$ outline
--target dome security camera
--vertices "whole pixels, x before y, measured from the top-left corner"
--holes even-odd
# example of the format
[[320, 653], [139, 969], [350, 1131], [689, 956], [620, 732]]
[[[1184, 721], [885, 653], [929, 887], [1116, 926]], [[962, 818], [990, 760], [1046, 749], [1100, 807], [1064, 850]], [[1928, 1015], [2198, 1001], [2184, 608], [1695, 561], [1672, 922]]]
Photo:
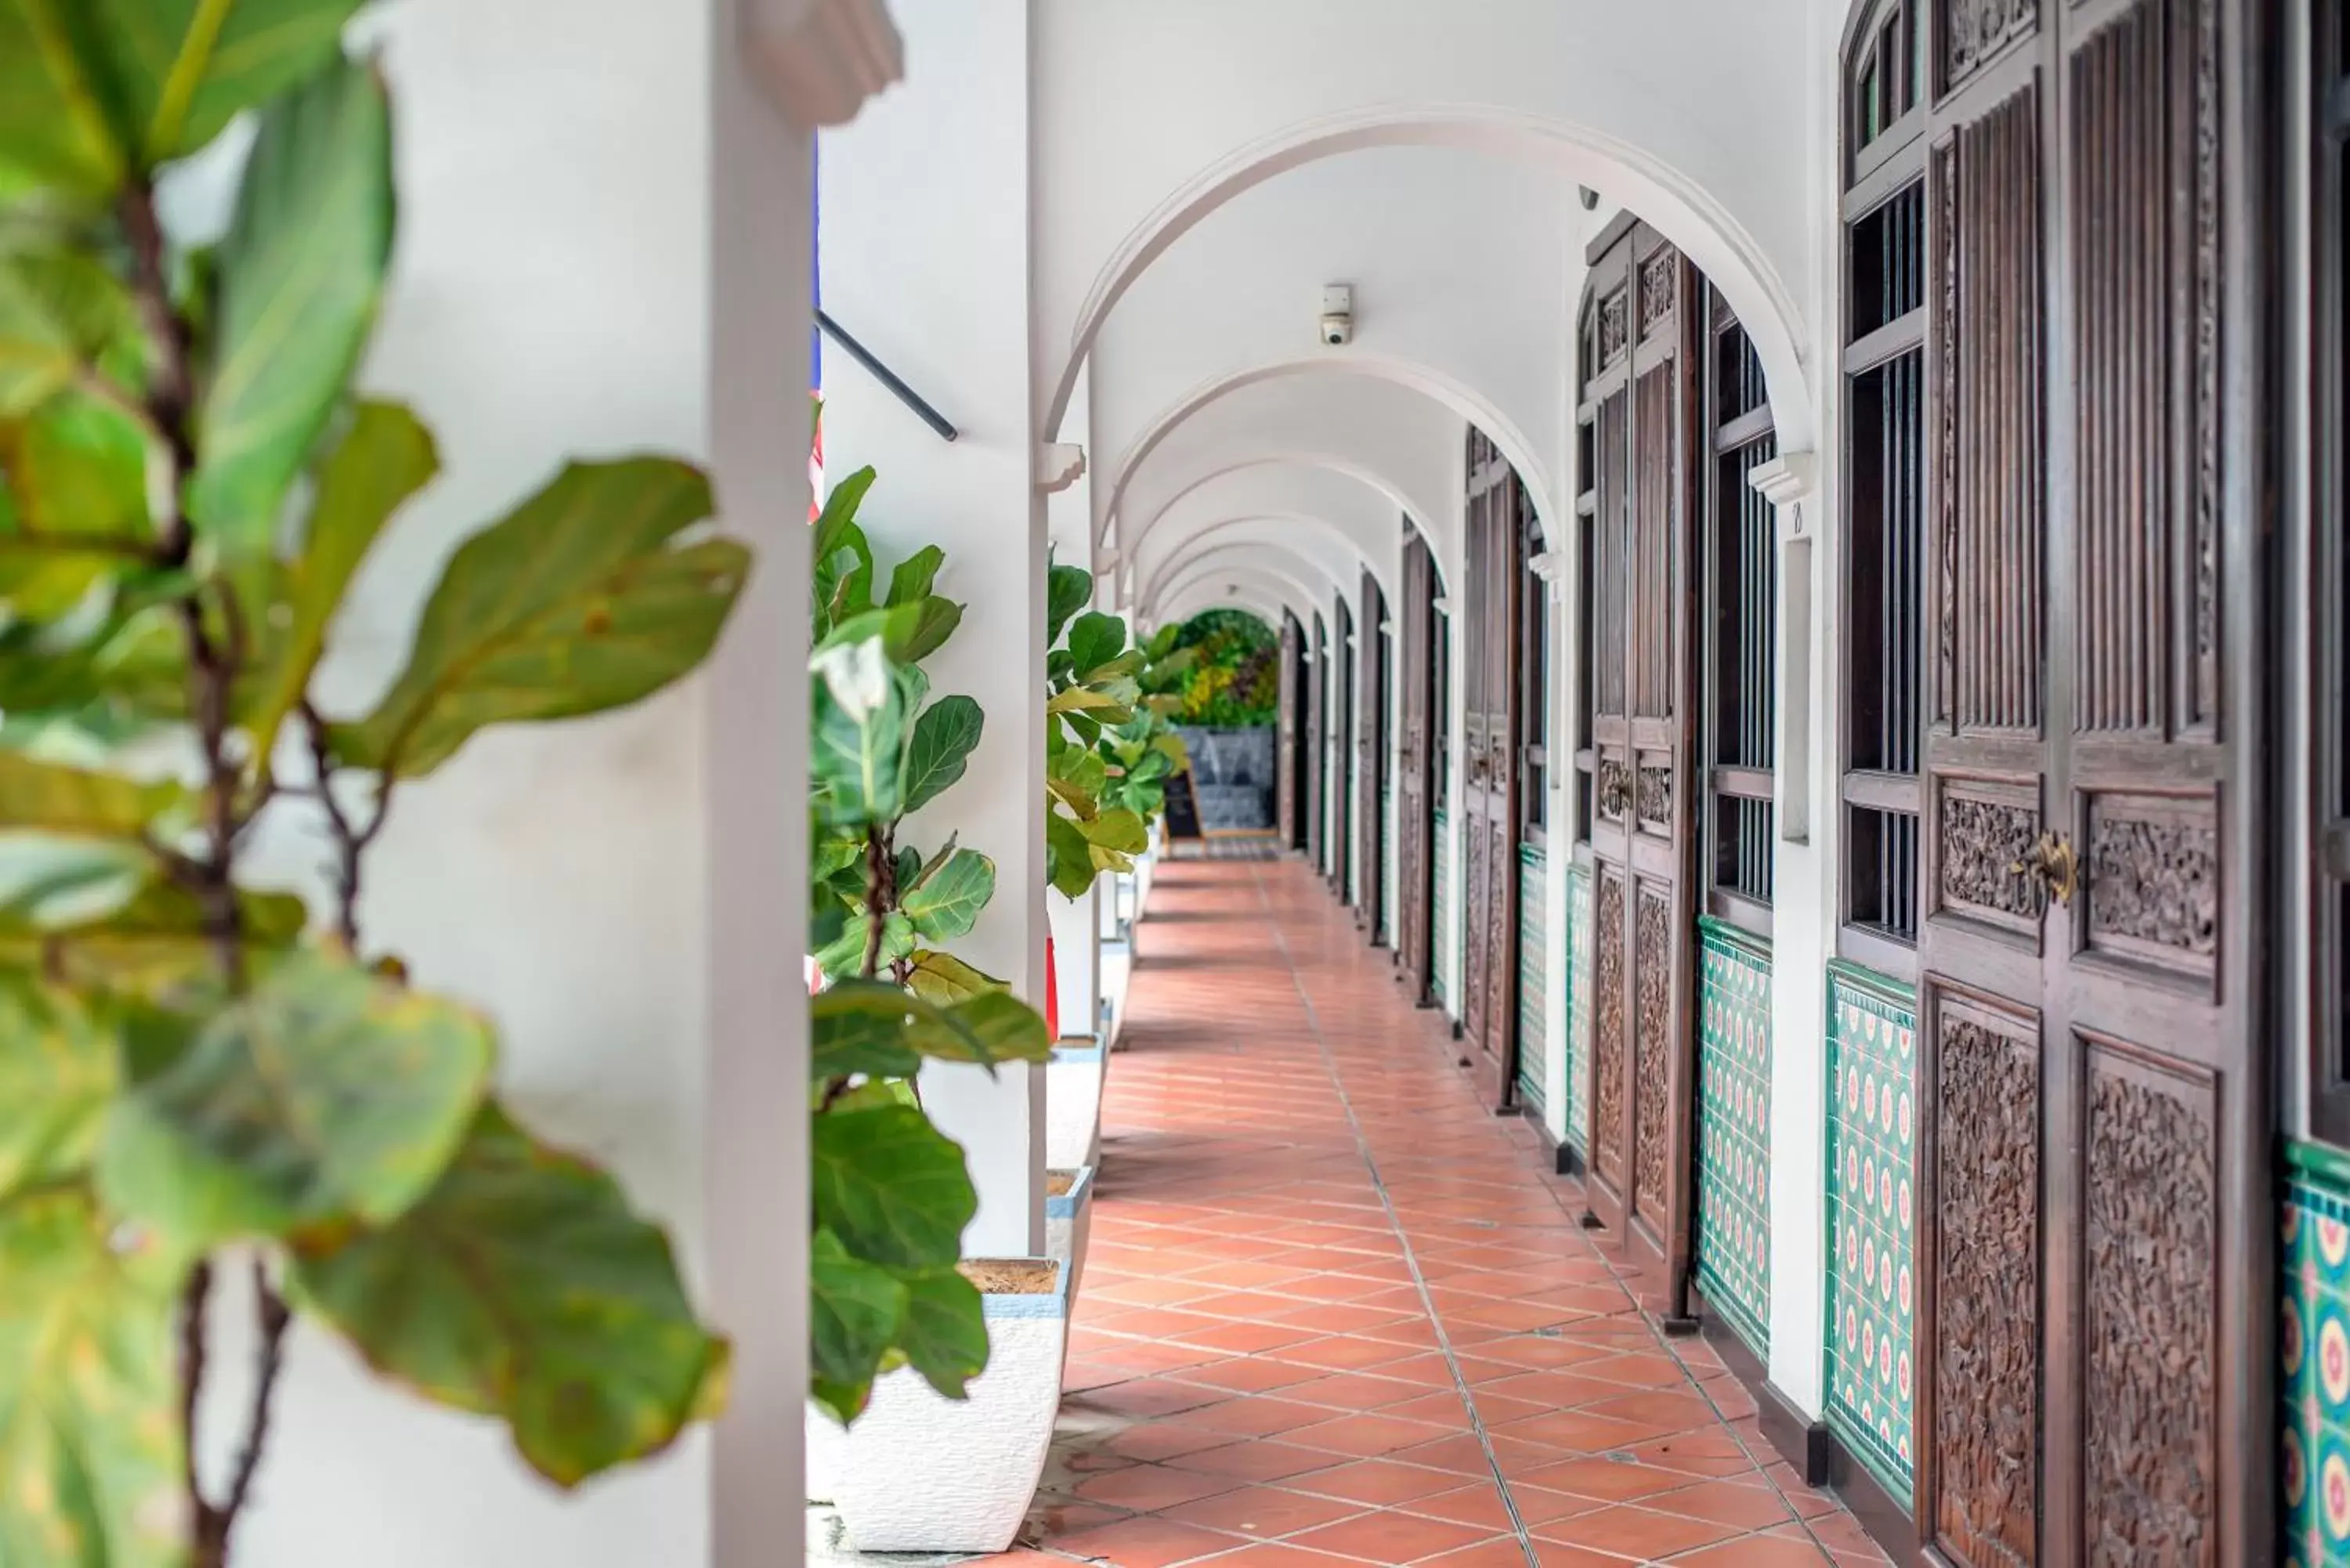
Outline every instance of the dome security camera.
[[1342, 347], [1351, 343], [1353, 337], [1353, 300], [1351, 286], [1336, 284], [1324, 286], [1320, 321], [1320, 340], [1327, 347]]

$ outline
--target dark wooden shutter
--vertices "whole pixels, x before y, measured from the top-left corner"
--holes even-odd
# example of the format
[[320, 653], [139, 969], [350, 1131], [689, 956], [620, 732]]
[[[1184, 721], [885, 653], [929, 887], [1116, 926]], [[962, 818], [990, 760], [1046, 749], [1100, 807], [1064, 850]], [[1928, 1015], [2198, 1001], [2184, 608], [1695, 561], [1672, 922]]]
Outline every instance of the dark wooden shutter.
[[1400, 742], [1397, 789], [1398, 873], [1398, 953], [1405, 981], [1415, 1002], [1428, 999], [1431, 974], [1434, 774], [1439, 749], [1436, 680], [1436, 577], [1433, 560], [1426, 541], [1407, 521], [1399, 620], [1400, 624]]
[[1482, 432], [1469, 433], [1469, 487], [1464, 553], [1464, 784], [1462, 800], [1464, 869], [1462, 1021], [1482, 1091], [1496, 1107], [1508, 1104], [1513, 1089], [1517, 971], [1517, 676], [1522, 483], [1507, 461]]
[[1294, 615], [1284, 611], [1280, 636], [1278, 691], [1277, 794], [1279, 832], [1283, 844], [1293, 848], [1302, 846], [1300, 741], [1303, 726], [1300, 665], [1302, 631]]
[[1358, 686], [1355, 733], [1356, 815], [1358, 837], [1354, 883], [1360, 922], [1377, 943], [1381, 927], [1381, 914], [1389, 892], [1383, 885], [1385, 816], [1381, 801], [1387, 773], [1388, 646], [1387, 608], [1376, 577], [1367, 567], [1361, 575], [1359, 617], [1357, 627]]
[[2258, 443], [2221, 440], [2251, 387], [2257, 323], [2227, 305], [2255, 254], [2226, 177], [2241, 83], [2224, 54], [2246, 11], [2236, 0], [1951, 0], [1927, 33], [1927, 520], [1920, 1058], [1923, 1105], [1918, 1499], [1920, 1534], [1953, 1563], [2241, 1563], [2268, 1557], [2266, 1293], [2253, 1288], [2268, 1231], [2265, 1071], [2251, 1035], [2251, 489], [2241, 477]]

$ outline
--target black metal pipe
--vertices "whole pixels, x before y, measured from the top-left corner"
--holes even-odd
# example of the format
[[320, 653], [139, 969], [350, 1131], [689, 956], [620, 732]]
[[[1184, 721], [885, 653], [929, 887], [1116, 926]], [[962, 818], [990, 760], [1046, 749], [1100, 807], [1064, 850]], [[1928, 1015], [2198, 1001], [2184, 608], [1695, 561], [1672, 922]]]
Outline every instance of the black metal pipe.
[[951, 442], [958, 439], [959, 430], [820, 307], [815, 313], [816, 324], [823, 332], [840, 345], [851, 357], [877, 379], [944, 441]]

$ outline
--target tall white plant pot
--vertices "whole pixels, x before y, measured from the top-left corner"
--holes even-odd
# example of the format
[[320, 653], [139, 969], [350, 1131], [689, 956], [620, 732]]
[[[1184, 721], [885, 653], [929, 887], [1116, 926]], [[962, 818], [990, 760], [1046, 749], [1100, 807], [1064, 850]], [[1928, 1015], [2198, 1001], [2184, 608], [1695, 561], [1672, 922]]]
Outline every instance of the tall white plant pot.
[[[1090, 1165], [1075, 1169], [1068, 1191], [1046, 1196], [1046, 1253], [1063, 1265], [1063, 1277], [1070, 1281], [1068, 1293], [1073, 1304], [1083, 1288], [1085, 1263], [1092, 1222], [1092, 1197], [1097, 1170]], [[1061, 1355], [1061, 1375], [1065, 1383], [1069, 1343], [1065, 1335]]]
[[1098, 1040], [1091, 1044], [1055, 1047], [1046, 1069], [1046, 1114], [1045, 1162], [1049, 1168], [1072, 1169], [1098, 1164], [1100, 1121], [1107, 1052]]
[[910, 1369], [890, 1373], [876, 1385], [869, 1407], [848, 1431], [837, 1455], [833, 1498], [850, 1544], [861, 1552], [1001, 1553], [1009, 1548], [1026, 1515], [1044, 1471], [1060, 1397], [1060, 1370], [1067, 1334], [1070, 1268], [1055, 1266], [1052, 1289], [1030, 1293], [991, 1293], [983, 1297], [992, 1350], [987, 1370], [969, 1386], [967, 1400], [952, 1401], [941, 1397]]

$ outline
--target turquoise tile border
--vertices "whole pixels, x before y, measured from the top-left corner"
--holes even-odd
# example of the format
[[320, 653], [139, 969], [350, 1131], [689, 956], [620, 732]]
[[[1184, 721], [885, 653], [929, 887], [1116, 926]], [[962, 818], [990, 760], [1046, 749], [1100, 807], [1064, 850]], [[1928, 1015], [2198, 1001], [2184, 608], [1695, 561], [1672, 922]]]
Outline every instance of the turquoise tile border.
[[1588, 867], [1579, 863], [1570, 865], [1567, 903], [1569, 922], [1566, 1004], [1569, 1022], [1565, 1078], [1567, 1103], [1564, 1119], [1568, 1145], [1587, 1154], [1587, 1077], [1591, 1062], [1591, 1014], [1593, 946], [1593, 880]]
[[2340, 1152], [2321, 1146], [2294, 1144], [2286, 1147], [2281, 1262], [2283, 1300], [2279, 1345], [2282, 1437], [2280, 1525], [2285, 1568], [2323, 1568], [2350, 1562], [2350, 1164]]
[[1772, 961], [1769, 943], [1707, 916], [1700, 923], [1698, 1200], [1694, 1244], [1699, 1285], [1711, 1303], [1759, 1356], [1768, 1362], [1770, 1296], [1769, 1207], [1772, 1042]]
[[1519, 1032], [1518, 1092], [1521, 1100], [1538, 1112], [1545, 1108], [1549, 1047], [1546, 1022], [1547, 929], [1546, 857], [1544, 848], [1528, 843], [1520, 845], [1518, 995]]
[[1448, 980], [1452, 949], [1449, 888], [1449, 857], [1446, 813], [1438, 811], [1432, 814], [1431, 849], [1433, 887], [1431, 911], [1430, 993], [1434, 1000], [1450, 1012]]
[[1913, 1490], [1914, 1210], [1917, 1056], [1917, 1018], [1913, 990], [1852, 966], [1832, 961], [1828, 972], [1827, 1217], [1830, 1241], [1825, 1356], [1827, 1423], [1899, 1501]]

